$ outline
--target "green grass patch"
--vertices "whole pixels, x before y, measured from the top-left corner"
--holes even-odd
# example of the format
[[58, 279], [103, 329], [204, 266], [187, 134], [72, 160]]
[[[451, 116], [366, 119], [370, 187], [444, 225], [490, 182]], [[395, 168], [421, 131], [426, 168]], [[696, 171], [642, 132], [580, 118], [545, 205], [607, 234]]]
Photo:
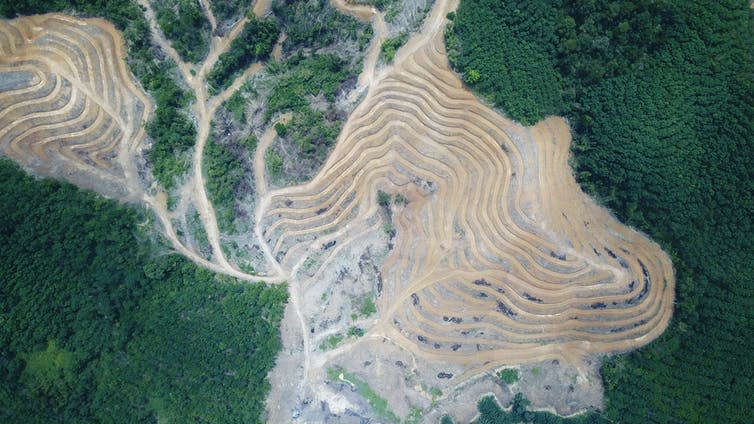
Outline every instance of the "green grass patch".
[[267, 170], [273, 182], [279, 181], [281, 179], [283, 170], [283, 159], [278, 152], [271, 148], [267, 150], [265, 155], [265, 159]]
[[518, 381], [519, 379], [519, 374], [517, 369], [511, 368], [507, 368], [502, 370], [501, 370], [496, 374], [499, 379], [503, 382], [510, 385]]
[[348, 331], [347, 333], [348, 337], [362, 337], [365, 333], [365, 332], [362, 328], [354, 326], [351, 326]]
[[377, 312], [377, 308], [372, 297], [366, 297], [363, 301], [359, 310], [360, 315], [365, 318], [367, 318]]
[[381, 45], [380, 54], [380, 59], [386, 62], [390, 62], [393, 60], [398, 49], [404, 45], [408, 39], [408, 32], [403, 32], [398, 35], [394, 37], [385, 39]]
[[332, 335], [327, 338], [319, 345], [319, 349], [322, 350], [334, 349], [336, 347], [344, 340], [344, 336], [337, 334], [339, 335]]
[[346, 382], [356, 389], [359, 394], [366, 399], [379, 418], [395, 423], [400, 423], [401, 421], [389, 408], [387, 401], [381, 397], [364, 381], [359, 378], [355, 375], [341, 368], [331, 368], [327, 370], [327, 374], [330, 379]]

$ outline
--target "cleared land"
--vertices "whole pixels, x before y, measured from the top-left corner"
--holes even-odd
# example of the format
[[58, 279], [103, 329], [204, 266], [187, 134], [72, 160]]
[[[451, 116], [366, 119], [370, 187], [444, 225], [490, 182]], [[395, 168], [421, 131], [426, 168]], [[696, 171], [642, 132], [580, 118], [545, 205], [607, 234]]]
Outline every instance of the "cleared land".
[[[344, 127], [336, 147], [319, 174], [307, 184], [271, 192], [262, 206], [262, 237], [283, 269], [290, 269], [301, 299], [315, 299], [300, 306], [312, 326], [303, 381], [321, 379], [320, 368], [337, 365], [367, 367], [381, 357], [377, 370], [362, 370], [385, 398], [392, 400], [399, 383], [391, 384], [389, 375], [403, 375], [406, 362], [422, 382], [455, 388], [482, 372], [508, 365], [560, 360], [577, 366], [584, 377], [584, 359], [591, 354], [632, 349], [654, 340], [667, 326], [673, 310], [674, 276], [670, 258], [645, 236], [624, 226], [580, 190], [568, 164], [570, 137], [568, 126], [562, 118], [550, 118], [529, 129], [506, 119], [474, 98], [448, 66], [441, 34], [446, 13], [454, 8], [451, 2], [438, 2], [423, 29], [396, 56], [395, 65], [372, 77], [369, 92]], [[378, 319], [344, 319], [343, 301], [323, 301], [357, 269], [343, 260], [380, 245], [375, 236], [384, 233], [388, 250], [374, 283], [378, 302]], [[350, 324], [368, 327], [365, 337], [340, 341]], [[411, 353], [409, 361], [386, 360], [398, 351]], [[340, 343], [333, 351], [317, 352], [322, 343]], [[391, 197], [390, 205], [380, 204], [380, 191]], [[340, 393], [327, 398], [331, 405], [343, 400]], [[360, 261], [357, 282], [366, 278]], [[387, 353], [385, 342], [399, 349]]]
[[[570, 135], [565, 121], [554, 117], [526, 129], [498, 115], [471, 95], [449, 69], [445, 58], [441, 31], [434, 29], [409, 44], [400, 62], [376, 82], [365, 101], [354, 111], [324, 169], [309, 184], [272, 192], [269, 210], [265, 211], [265, 239], [283, 267], [291, 269], [313, 250], [336, 240], [339, 247], [359, 240], [358, 234], [367, 227], [380, 232], [378, 190], [406, 200], [390, 207], [396, 235], [394, 246], [382, 267], [384, 286], [379, 298], [381, 320], [369, 334], [385, 335], [420, 356], [486, 367], [551, 359], [573, 360], [588, 353], [629, 349], [647, 343], [665, 329], [672, 311], [673, 271], [667, 255], [645, 237], [625, 227], [580, 191], [567, 164]], [[322, 251], [324, 263], [339, 250]]]
[[[564, 361], [579, 368], [588, 355], [632, 349], [650, 342], [666, 328], [673, 310], [674, 276], [670, 259], [654, 242], [620, 223], [579, 189], [568, 163], [570, 136], [565, 120], [551, 117], [531, 128], [506, 119], [476, 99], [449, 68], [442, 41], [446, 14], [455, 9], [456, 1], [437, 0], [422, 29], [399, 50], [392, 65], [375, 69], [386, 26], [381, 14], [371, 8], [333, 1], [340, 10], [373, 23], [375, 36], [351, 100], [368, 91], [347, 121], [335, 148], [320, 172], [307, 184], [275, 190], [268, 188], [264, 153], [275, 140], [272, 128], [264, 134], [254, 156], [254, 178], [258, 190], [254, 234], [272, 275], [266, 278], [242, 272], [223, 255], [215, 213], [203, 187], [202, 156], [214, 110], [264, 64], [253, 63], [224, 92], [209, 96], [205, 76], [248, 20], [244, 17], [223, 37], [213, 37], [206, 60], [195, 66], [183, 62], [158, 29], [148, 1], [142, 1], [157, 44], [174, 62], [196, 99], [193, 109], [198, 125], [191, 178], [178, 193], [196, 208], [214, 255], [207, 261], [177, 238], [163, 192], [143, 188], [137, 174], [135, 155], [144, 138], [143, 125], [153, 106], [125, 69], [121, 38], [107, 22], [48, 15], [0, 22], [0, 145], [4, 153], [43, 175], [55, 176], [121, 198], [139, 198], [154, 208], [173, 247], [199, 264], [247, 280], [289, 281], [290, 299], [283, 326], [284, 353], [272, 375], [273, 391], [268, 406], [270, 422], [286, 422], [293, 412], [326, 402], [333, 414], [358, 408], [335, 385], [361, 386], [372, 395], [386, 397], [399, 416], [428, 411], [446, 392], [503, 365]], [[341, 368], [365, 382], [329, 378]], [[252, 9], [258, 16], [267, 12], [270, 2], [258, 2]], [[402, 406], [394, 406], [406, 387], [424, 396], [405, 395]], [[366, 305], [374, 299], [378, 310], [373, 314]], [[114, 189], [102, 189], [101, 182], [112, 182]], [[211, 8], [203, 2], [214, 29]], [[323, 415], [307, 416], [314, 422]]]
[[151, 101], [135, 83], [122, 58], [125, 54], [121, 36], [109, 22], [97, 19], [82, 21], [62, 15], [44, 15], [20, 18], [12, 21], [0, 21], [0, 71], [3, 81], [0, 88], [0, 148], [4, 154], [42, 175], [66, 179], [82, 186], [112, 195], [126, 196], [136, 184], [136, 170], [132, 157], [139, 149], [145, 136], [144, 125], [153, 108]]

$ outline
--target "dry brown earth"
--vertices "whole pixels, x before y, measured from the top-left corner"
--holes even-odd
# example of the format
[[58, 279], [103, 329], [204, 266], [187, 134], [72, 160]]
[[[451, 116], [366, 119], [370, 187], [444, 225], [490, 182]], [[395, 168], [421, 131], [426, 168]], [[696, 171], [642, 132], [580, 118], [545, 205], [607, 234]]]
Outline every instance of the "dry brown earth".
[[124, 45], [120, 35], [110, 23], [97, 19], [82, 21], [62, 15], [53, 14], [0, 21], [0, 71], [4, 81], [0, 93], [0, 151], [40, 175], [61, 178], [90, 189], [121, 197], [132, 195], [138, 188], [136, 167], [133, 160], [142, 145], [146, 120], [153, 108], [151, 101], [137, 85], [123, 61]]
[[[570, 132], [564, 119], [552, 117], [529, 129], [507, 119], [479, 102], [448, 67], [442, 40], [445, 13], [454, 8], [451, 2], [439, 1], [422, 30], [397, 55], [395, 65], [374, 76], [366, 98], [352, 114], [323, 170], [309, 183], [272, 192], [261, 222], [265, 241], [284, 269], [291, 269], [301, 299], [322, 299], [354, 268], [342, 260], [365, 246], [378, 246], [367, 235], [382, 232], [385, 216], [377, 200], [378, 190], [405, 198], [405, 204], [391, 204], [392, 224], [397, 231], [380, 271], [378, 319], [350, 322], [343, 311], [344, 301], [302, 303], [301, 307], [312, 326], [310, 349], [355, 324], [369, 328], [365, 338], [348, 340], [334, 351], [310, 352], [303, 381], [326, 379], [321, 370], [336, 365], [354, 368], [386, 399], [393, 400], [396, 383], [385, 384], [394, 373], [387, 370], [398, 351], [408, 352], [422, 383], [450, 389], [504, 365], [547, 362], [575, 366], [580, 380], [590, 373], [583, 364], [592, 354], [629, 350], [653, 341], [667, 326], [673, 310], [674, 271], [667, 255], [645, 236], [623, 225], [580, 190], [568, 165]], [[332, 404], [344, 402], [338, 390], [328, 398], [326, 386], [311, 390]], [[397, 399], [396, 409], [401, 402], [416, 406], [421, 401]], [[374, 363], [383, 364], [378, 372], [368, 370]], [[349, 292], [354, 299], [369, 290]], [[339, 413], [348, 415], [349, 407], [342, 407]], [[302, 272], [307, 263], [316, 269]]]
[[[180, 191], [181, 201], [198, 209], [214, 254], [209, 262], [178, 239], [162, 192], [144, 188], [135, 165], [145, 138], [143, 127], [153, 105], [124, 66], [122, 39], [110, 24], [100, 20], [79, 20], [60, 15], [45, 15], [0, 22], [0, 150], [38, 174], [62, 178], [111, 196], [143, 201], [153, 207], [175, 249], [203, 266], [248, 280], [289, 281], [291, 297], [283, 325], [284, 350], [271, 377], [273, 388], [268, 405], [269, 422], [289, 422], [299, 415], [304, 422], [346, 421], [375, 415], [344, 381], [330, 381], [325, 370], [340, 366], [363, 378], [400, 418], [417, 408], [434, 419], [441, 411], [454, 411], [469, 420], [474, 410], [461, 408], [485, 390], [504, 398], [509, 394], [485, 376], [504, 365], [523, 365], [524, 379], [535, 406], [549, 406], [564, 414], [594, 404], [596, 355], [636, 348], [656, 338], [668, 325], [673, 308], [674, 276], [670, 258], [645, 236], [623, 225], [579, 189], [568, 164], [570, 132], [563, 118], [550, 117], [532, 128], [508, 120], [475, 98], [448, 67], [442, 36], [446, 14], [456, 7], [457, 0], [438, 0], [423, 27], [397, 54], [393, 65], [376, 70], [380, 43], [385, 36], [385, 22], [375, 9], [334, 0], [334, 6], [372, 24], [376, 32], [356, 91], [367, 91], [345, 125], [334, 150], [319, 173], [307, 184], [273, 190], [266, 185], [264, 154], [275, 138], [272, 128], [263, 135], [253, 163], [258, 194], [253, 234], [268, 263], [269, 278], [244, 274], [223, 256], [213, 207], [207, 198], [202, 173], [202, 154], [214, 110], [263, 64], [253, 64], [221, 94], [210, 97], [203, 77], [242, 28], [245, 17], [223, 37], [214, 37], [206, 60], [196, 66], [182, 62], [157, 27], [147, 0], [141, 0], [158, 45], [173, 59], [196, 99], [193, 109], [198, 125], [191, 178]], [[347, 338], [334, 349], [321, 348], [332, 336], [344, 336], [352, 326], [365, 330], [365, 336]], [[569, 387], [571, 394], [535, 393], [536, 380]], [[367, 299], [376, 299], [377, 314], [363, 317], [359, 308]], [[388, 209], [378, 204], [378, 190], [390, 194], [394, 200]], [[259, 1], [252, 9], [260, 16], [269, 10], [269, 1]], [[201, 1], [215, 30], [209, 1]], [[538, 380], [532, 377], [540, 366], [548, 368]], [[429, 395], [432, 387], [441, 388], [443, 396]]]

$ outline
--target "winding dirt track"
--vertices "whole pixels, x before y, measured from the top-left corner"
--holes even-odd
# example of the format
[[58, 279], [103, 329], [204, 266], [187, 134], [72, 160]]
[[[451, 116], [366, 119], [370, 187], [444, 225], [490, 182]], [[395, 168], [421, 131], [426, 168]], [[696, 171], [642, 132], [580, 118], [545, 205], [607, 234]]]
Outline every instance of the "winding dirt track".
[[314, 246], [336, 240], [339, 247], [359, 241], [359, 233], [373, 227], [380, 208], [376, 196], [378, 190], [406, 197], [407, 205], [392, 205], [393, 224], [397, 230], [396, 245], [381, 269], [386, 283], [379, 299], [380, 322], [368, 332], [370, 337], [386, 337], [421, 358], [468, 365], [462, 380], [499, 365], [529, 363], [550, 359], [562, 359], [576, 363], [586, 354], [631, 349], [648, 343], [665, 329], [673, 312], [674, 272], [668, 256], [647, 238], [621, 224], [580, 190], [567, 163], [570, 143], [569, 128], [562, 118], [549, 118], [532, 128], [522, 127], [481, 104], [449, 69], [444, 50], [442, 31], [445, 14], [456, 6], [451, 2], [439, 0], [424, 27], [397, 55], [395, 65], [375, 77], [366, 99], [352, 114], [323, 170], [309, 183], [272, 192], [261, 222], [262, 234], [283, 268], [295, 271]]
[[[193, 76], [195, 65], [183, 62], [157, 26], [153, 10], [147, 0], [140, 0], [156, 43], [175, 63], [197, 99], [193, 107], [198, 122], [193, 159], [193, 184], [190, 190], [182, 192], [196, 204], [213, 251], [212, 261], [207, 260], [180, 242], [172, 225], [172, 214], [167, 211], [164, 192], [151, 193], [143, 187], [137, 166], [145, 134], [145, 123], [155, 106], [134, 80], [124, 61], [125, 51], [122, 35], [109, 23], [100, 19], [79, 19], [57, 14], [50, 14], [0, 21], [0, 73], [3, 77], [0, 92], [0, 151], [40, 175], [60, 178], [110, 196], [144, 202], [151, 206], [162, 224], [166, 235], [176, 250], [202, 266], [246, 280], [277, 282], [284, 280], [284, 275], [258, 276], [244, 273], [228, 262], [220, 246], [220, 236], [213, 208], [207, 198], [202, 170], [203, 149], [215, 110], [249, 77], [264, 67], [255, 62], [233, 81], [231, 86], [212, 98], [207, 93], [205, 75], [240, 32], [247, 17], [238, 22], [225, 37], [213, 37], [209, 54]], [[267, 13], [270, 2], [261, 2], [255, 6], [259, 13]], [[215, 21], [208, 8], [210, 23]]]

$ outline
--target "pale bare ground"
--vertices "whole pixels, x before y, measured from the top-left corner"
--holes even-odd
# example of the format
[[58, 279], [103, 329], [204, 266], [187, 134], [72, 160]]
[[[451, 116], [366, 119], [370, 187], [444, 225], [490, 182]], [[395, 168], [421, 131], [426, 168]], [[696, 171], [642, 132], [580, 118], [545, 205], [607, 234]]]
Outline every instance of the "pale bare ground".
[[133, 191], [138, 190], [136, 168], [128, 159], [141, 148], [146, 120], [153, 109], [152, 102], [137, 85], [121, 58], [125, 53], [124, 43], [118, 31], [108, 22], [98, 19], [89, 20], [85, 23], [64, 15], [49, 14], [0, 22], [0, 71], [7, 79], [12, 74], [29, 77], [28, 83], [20, 83], [11, 89], [0, 92], [0, 148], [4, 154], [40, 175], [62, 178], [90, 189], [98, 188], [112, 196], [134, 197]]
[[[324, 372], [329, 366], [356, 365], [354, 359], [370, 352], [383, 359], [391, 352], [406, 352], [423, 376], [422, 382], [451, 390], [503, 366], [551, 361], [572, 365], [582, 377], [588, 374], [584, 361], [591, 355], [635, 349], [658, 337], [667, 326], [673, 311], [674, 275], [669, 257], [645, 236], [625, 226], [581, 191], [568, 164], [570, 131], [563, 118], [551, 117], [529, 129], [507, 119], [477, 100], [450, 69], [445, 54], [442, 35], [446, 14], [456, 8], [456, 1], [439, 0], [421, 30], [397, 53], [394, 64], [371, 76], [367, 96], [345, 123], [337, 145], [320, 172], [308, 184], [271, 191], [259, 212], [263, 237], [284, 270], [288, 268], [300, 299], [319, 299], [333, 268], [349, 269], [342, 257], [366, 245], [365, 233], [380, 231], [377, 191], [401, 195], [408, 202], [391, 205], [392, 223], [398, 234], [380, 270], [384, 284], [378, 298], [378, 320], [354, 322], [369, 327], [365, 337], [347, 340], [334, 350], [321, 352], [316, 345], [354, 324], [315, 300], [299, 305], [311, 326], [309, 352], [303, 372], [298, 374], [301, 399], [343, 404], [342, 395], [331, 390]], [[378, 393], [390, 400], [396, 387], [382, 384], [388, 363], [375, 375], [362, 370]], [[312, 278], [301, 277], [302, 263], [316, 263]], [[286, 421], [285, 412], [273, 411], [274, 422]], [[367, 7], [349, 12], [368, 20]], [[333, 2], [340, 9], [349, 13], [348, 3]], [[334, 302], [331, 307], [342, 311], [343, 302]], [[306, 410], [304, 401], [294, 406]]]
[[[202, 266], [247, 280], [289, 281], [290, 299], [283, 325], [285, 350], [271, 376], [273, 387], [267, 409], [269, 422], [290, 422], [292, 411], [325, 402], [336, 413], [365, 406], [327, 381], [325, 370], [341, 365], [366, 378], [402, 417], [416, 404], [431, 413], [461, 401], [448, 395], [502, 366], [561, 361], [579, 370], [591, 355], [632, 349], [647, 343], [663, 332], [672, 314], [674, 277], [669, 257], [644, 236], [624, 226], [580, 190], [567, 163], [571, 135], [564, 119], [551, 117], [531, 128], [519, 126], [479, 102], [448, 67], [442, 39], [446, 13], [456, 8], [456, 0], [439, 0], [418, 33], [397, 53], [394, 64], [377, 71], [374, 67], [384, 33], [384, 19], [373, 8], [332, 1], [341, 11], [372, 22], [375, 34], [359, 82], [368, 93], [346, 122], [332, 155], [310, 183], [269, 191], [265, 174], [264, 153], [275, 138], [271, 127], [263, 136], [253, 164], [260, 195], [255, 216], [255, 233], [274, 275], [265, 277], [243, 274], [223, 257], [214, 210], [207, 198], [202, 172], [202, 155], [214, 110], [262, 65], [252, 64], [228, 89], [211, 98], [204, 77], [242, 28], [245, 18], [224, 37], [214, 37], [207, 58], [198, 65], [183, 63], [157, 26], [147, 0], [141, 0], [158, 46], [174, 60], [197, 100], [192, 109], [199, 125], [193, 160], [193, 181], [185, 193], [197, 206], [215, 255], [211, 263], [180, 243], [173, 228], [163, 193], [146, 190], [140, 186], [133, 159], [144, 138], [143, 124], [154, 106], [125, 69], [121, 36], [107, 22], [52, 15], [0, 22], [0, 72], [20, 80], [11, 90], [0, 91], [0, 144], [4, 153], [42, 175], [56, 176], [86, 186], [73, 172], [86, 176], [96, 187], [103, 181], [119, 189], [104, 194], [125, 198], [137, 196], [153, 208], [174, 248]], [[376, 292], [378, 311], [374, 317], [348, 319], [348, 312], [356, 309], [354, 297]], [[365, 337], [348, 339], [334, 350], [320, 351], [317, 346], [329, 336], [344, 333], [350, 325], [367, 329]], [[404, 197], [387, 212], [377, 204], [377, 190]], [[441, 386], [445, 394], [431, 412], [426, 387]], [[40, 28], [59, 28], [55, 43], [40, 35]], [[382, 229], [388, 215], [398, 235], [389, 238]], [[269, 1], [253, 5], [258, 16], [268, 12]], [[412, 387], [401, 375], [412, 372]], [[207, 0], [201, 3], [214, 23]], [[327, 416], [308, 410], [314, 420]]]

